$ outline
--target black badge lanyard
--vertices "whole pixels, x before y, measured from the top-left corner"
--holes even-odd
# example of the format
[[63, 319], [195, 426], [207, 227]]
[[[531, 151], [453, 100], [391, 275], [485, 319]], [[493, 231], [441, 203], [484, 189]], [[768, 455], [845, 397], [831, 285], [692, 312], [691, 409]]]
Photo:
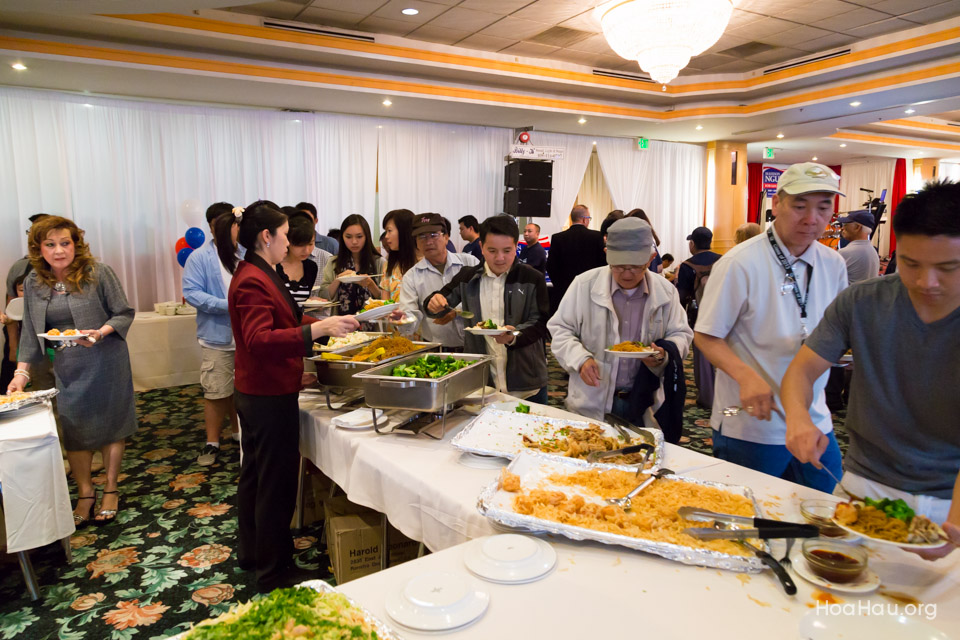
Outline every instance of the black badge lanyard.
[[[783, 252], [774, 237], [772, 228], [768, 228], [767, 233], [768, 240], [773, 248], [776, 255], [787, 276], [787, 281], [791, 283], [795, 299], [801, 313], [801, 325], [802, 331], [801, 342], [804, 342], [808, 336], [807, 323], [807, 304], [809, 297], [809, 291], [812, 279], [812, 273], [813, 269], [812, 265], [807, 264], [807, 277], [805, 291], [803, 296], [801, 296], [799, 284], [791, 264], [787, 260]], [[781, 292], [786, 293], [782, 287]]]

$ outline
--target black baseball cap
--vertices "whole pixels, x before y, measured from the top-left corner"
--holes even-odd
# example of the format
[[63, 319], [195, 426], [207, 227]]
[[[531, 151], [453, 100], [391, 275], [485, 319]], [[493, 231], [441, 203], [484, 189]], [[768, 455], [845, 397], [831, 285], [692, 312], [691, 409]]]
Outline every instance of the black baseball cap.
[[415, 216], [412, 229], [412, 235], [415, 237], [422, 233], [438, 232], [445, 233], [446, 229], [442, 216], [436, 213], [423, 213]]
[[713, 233], [709, 228], [700, 226], [694, 229], [687, 237], [687, 241], [693, 241], [695, 245], [699, 246], [702, 245], [709, 245], [712, 243]]

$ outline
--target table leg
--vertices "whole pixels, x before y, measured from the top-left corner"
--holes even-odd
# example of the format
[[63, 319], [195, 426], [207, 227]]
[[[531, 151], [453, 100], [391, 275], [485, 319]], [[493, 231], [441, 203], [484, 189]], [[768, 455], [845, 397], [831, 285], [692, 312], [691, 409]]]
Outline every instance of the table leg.
[[61, 540], [61, 544], [63, 547], [66, 559], [68, 564], [72, 564], [73, 559], [72, 556], [72, 547], [70, 543], [71, 538], [69, 535], [62, 539]]
[[425, 554], [425, 544], [422, 542], [420, 542], [418, 547], [418, 551], [417, 556], [419, 558], [424, 556]]
[[383, 570], [387, 569], [389, 565], [388, 558], [389, 553], [388, 544], [388, 521], [385, 514], [381, 514], [382, 535], [381, 544], [381, 556], [380, 569]]
[[295, 513], [295, 530], [302, 531], [304, 524], [304, 489], [306, 469], [304, 456], [300, 456], [298, 478], [297, 499]]
[[38, 600], [40, 596], [39, 591], [39, 586], [27, 551], [22, 551], [17, 554], [26, 585], [32, 601]]

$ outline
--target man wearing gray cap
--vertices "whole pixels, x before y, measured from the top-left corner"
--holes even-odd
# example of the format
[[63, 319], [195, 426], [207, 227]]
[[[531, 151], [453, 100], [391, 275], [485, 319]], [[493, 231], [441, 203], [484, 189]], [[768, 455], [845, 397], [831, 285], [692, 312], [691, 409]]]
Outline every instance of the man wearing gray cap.
[[838, 251], [847, 265], [849, 285], [879, 276], [879, 255], [870, 242], [870, 235], [874, 229], [875, 219], [874, 214], [867, 210], [849, 212], [846, 216], [839, 217], [838, 222], [841, 226], [841, 235], [849, 243]]
[[[664, 339], [671, 342], [679, 359], [686, 357], [693, 334], [689, 327], [675, 287], [661, 276], [650, 272], [648, 268], [655, 254], [651, 225], [636, 217], [618, 220], [608, 230], [606, 253], [608, 265], [589, 270], [575, 278], [547, 326], [553, 338], [551, 348], [558, 361], [570, 375], [566, 407], [569, 411], [599, 420], [609, 411], [627, 419], [638, 408], [629, 406], [628, 399], [643, 368], [660, 379], [668, 365], [667, 350], [653, 343]], [[605, 350], [623, 341], [639, 341], [651, 346], [655, 354], [643, 359], [619, 358]], [[641, 410], [645, 426], [655, 426], [653, 415], [664, 401], [664, 391], [660, 383], [652, 394], [652, 405]]]
[[[839, 192], [839, 177], [826, 167], [815, 163], [794, 164], [781, 175], [773, 202], [775, 220], [767, 232], [735, 246], [715, 264], [701, 304], [695, 330], [695, 344], [717, 369], [711, 421], [714, 456], [829, 493], [835, 487], [832, 479], [823, 469], [797, 461], [786, 447], [786, 423], [778, 399], [781, 381], [792, 359], [822, 317], [826, 308], [847, 285], [847, 273], [842, 257], [818, 241], [833, 214], [834, 198]], [[824, 374], [815, 382], [810, 417], [829, 442], [820, 461], [838, 476], [842, 472], [840, 452], [834, 437], [832, 421], [823, 390], [828, 376]], [[728, 409], [741, 407], [735, 415]]]

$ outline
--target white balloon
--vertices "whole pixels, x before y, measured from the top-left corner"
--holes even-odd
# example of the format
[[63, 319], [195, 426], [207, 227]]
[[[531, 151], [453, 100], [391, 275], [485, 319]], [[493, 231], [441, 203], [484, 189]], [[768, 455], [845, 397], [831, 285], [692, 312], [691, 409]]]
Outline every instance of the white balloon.
[[198, 200], [194, 199], [187, 199], [180, 205], [180, 217], [187, 227], [198, 227], [203, 228], [205, 225], [204, 209]]

